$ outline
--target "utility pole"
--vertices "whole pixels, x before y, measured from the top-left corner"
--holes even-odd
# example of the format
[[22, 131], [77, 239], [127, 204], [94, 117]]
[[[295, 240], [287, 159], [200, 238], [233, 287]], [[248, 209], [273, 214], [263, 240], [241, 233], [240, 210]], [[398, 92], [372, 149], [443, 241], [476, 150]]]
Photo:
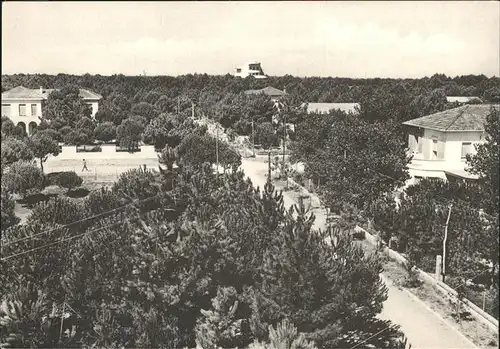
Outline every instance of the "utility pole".
[[443, 282], [446, 275], [446, 246], [448, 235], [448, 226], [451, 214], [451, 212], [453, 204], [450, 204], [449, 209], [448, 215], [445, 227], [445, 233], [443, 241], [443, 249], [442, 268], [442, 274]]
[[216, 129], [216, 155], [217, 171], [217, 175], [219, 172], [219, 159], [218, 144], [219, 128], [217, 124]]
[[194, 109], [194, 104], [191, 100], [192, 108], [192, 118], [194, 119], [195, 110]]
[[271, 182], [271, 151], [269, 148], [268, 153], [268, 181]]
[[252, 117], [252, 147], [253, 157], [255, 157], [255, 149], [254, 132], [254, 120]]
[[216, 159], [217, 173], [217, 177], [219, 173], [219, 157], [218, 146], [219, 128], [217, 123], [215, 124], [216, 126]]
[[285, 161], [286, 143], [286, 112], [284, 112], [283, 115], [283, 128], [284, 132], [283, 141], [283, 173], [285, 170]]

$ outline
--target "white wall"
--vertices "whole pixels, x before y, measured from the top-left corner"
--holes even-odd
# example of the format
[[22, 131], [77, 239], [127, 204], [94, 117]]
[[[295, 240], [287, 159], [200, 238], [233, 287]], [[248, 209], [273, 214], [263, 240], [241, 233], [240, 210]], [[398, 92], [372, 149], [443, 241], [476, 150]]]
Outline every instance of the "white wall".
[[[28, 132], [28, 126], [30, 122], [34, 122], [38, 125], [42, 116], [42, 100], [27, 100], [16, 99], [14, 100], [2, 100], [2, 105], [10, 105], [10, 114], [5, 116], [10, 118], [16, 126], [20, 122], [24, 122]], [[95, 119], [95, 114], [97, 113], [99, 105], [99, 101], [87, 101], [85, 102], [91, 106], [92, 112], [91, 117]], [[19, 116], [19, 104], [26, 104], [26, 116]], [[31, 105], [36, 103], [36, 111], [35, 115], [31, 115]]]
[[92, 110], [91, 118], [95, 118], [95, 114], [97, 113], [98, 109], [98, 101], [86, 101], [86, 103], [90, 105]]
[[[18, 99], [14, 100], [2, 100], [2, 105], [10, 105], [10, 115], [5, 115], [10, 118], [15, 125], [22, 122], [26, 125], [26, 132], [28, 132], [28, 126], [30, 122], [34, 122], [38, 125], [40, 122], [39, 116], [40, 118], [42, 115], [41, 104], [41, 100], [31, 100], [27, 99], [25, 100]], [[19, 104], [26, 104], [26, 116], [19, 116]], [[32, 104], [36, 105], [36, 111], [35, 115], [31, 115], [31, 106]]]
[[479, 144], [485, 141], [485, 132], [454, 132], [452, 133], [447, 133], [446, 146], [446, 160], [454, 162], [463, 162], [465, 165], [465, 159], [461, 159], [462, 147], [463, 142], [472, 142], [472, 153], [475, 153], [475, 144]]
[[[446, 179], [446, 175], [444, 171], [464, 170], [466, 166], [466, 160], [461, 158], [462, 152], [462, 142], [470, 142], [472, 153], [475, 153], [475, 145], [484, 142], [486, 134], [483, 132], [442, 132], [425, 129], [423, 135], [419, 140], [422, 144], [422, 152], [415, 154], [409, 166], [409, 171], [412, 178], [408, 181], [407, 185], [415, 183], [415, 176], [424, 178], [429, 177]], [[418, 146], [416, 143], [414, 134], [410, 134], [408, 139], [410, 150], [415, 151]], [[437, 159], [433, 154], [433, 137], [436, 137], [438, 141], [438, 154]]]
[[[461, 159], [462, 145], [463, 142], [472, 142], [472, 148], [474, 151], [474, 144], [478, 144], [484, 142], [485, 132], [443, 132], [426, 129], [425, 128], [423, 136], [417, 141], [421, 143], [421, 153], [416, 153], [414, 158], [417, 160], [439, 160], [447, 162], [465, 162], [465, 160]], [[409, 135], [408, 142], [409, 147], [413, 152], [417, 152], [418, 146], [415, 135], [410, 133]], [[434, 145], [433, 140], [435, 137], [438, 141], [437, 146], [438, 153], [437, 158], [433, 153], [433, 149]]]

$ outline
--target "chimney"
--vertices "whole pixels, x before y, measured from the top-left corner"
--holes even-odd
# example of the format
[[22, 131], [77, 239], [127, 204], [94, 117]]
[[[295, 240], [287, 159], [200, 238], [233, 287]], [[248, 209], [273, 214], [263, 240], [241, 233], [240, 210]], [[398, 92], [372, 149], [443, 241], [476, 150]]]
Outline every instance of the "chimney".
[[40, 87], [39, 90], [40, 88], [40, 93], [43, 94], [43, 88], [41, 85]]

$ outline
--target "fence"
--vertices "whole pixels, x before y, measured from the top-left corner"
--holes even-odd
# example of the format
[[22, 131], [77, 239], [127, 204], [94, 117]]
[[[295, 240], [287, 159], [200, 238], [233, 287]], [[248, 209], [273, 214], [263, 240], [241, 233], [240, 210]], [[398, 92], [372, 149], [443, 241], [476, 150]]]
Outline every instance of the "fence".
[[[454, 303], [461, 302], [472, 315], [477, 319], [488, 326], [491, 330], [498, 331], [499, 327], [499, 321], [489, 314], [484, 311], [469, 300], [465, 298], [459, 299], [456, 291], [449, 286], [433, 277], [433, 276], [417, 268], [418, 275], [423, 281], [436, 287], [436, 289], [442, 293]], [[395, 251], [385, 246], [384, 245], [383, 251], [388, 257], [402, 264], [406, 263], [408, 261], [404, 257]], [[363, 231], [367, 241], [374, 245], [378, 245], [381, 241], [361, 227], [357, 226], [356, 231]]]

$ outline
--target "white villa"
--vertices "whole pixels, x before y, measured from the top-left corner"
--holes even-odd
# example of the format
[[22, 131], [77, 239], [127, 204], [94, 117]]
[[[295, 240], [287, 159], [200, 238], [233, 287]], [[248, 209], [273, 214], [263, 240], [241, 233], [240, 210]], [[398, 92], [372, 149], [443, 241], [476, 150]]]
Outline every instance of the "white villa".
[[409, 166], [410, 173], [412, 177], [408, 184], [412, 184], [424, 177], [435, 177], [446, 179], [452, 177], [466, 179], [473, 179], [478, 178], [465, 171], [467, 154], [476, 152], [474, 145], [484, 142], [486, 134], [484, 130], [484, 125], [491, 108], [496, 106], [481, 104], [483, 105], [466, 105], [411, 120], [403, 123], [409, 130], [408, 146], [413, 158]]
[[262, 69], [261, 64], [260, 62], [249, 62], [241, 66], [236, 68], [236, 73], [233, 75], [240, 77], [245, 78], [249, 76], [253, 76], [255, 78], [259, 79], [263, 79], [267, 78]]
[[[15, 125], [20, 125], [30, 136], [34, 130], [40, 122], [42, 117], [42, 101], [47, 99], [48, 96], [54, 89], [44, 89], [41, 87], [38, 89], [29, 89], [22, 86], [18, 86], [10, 90], [3, 92], [1, 96], [1, 100], [2, 104], [1, 109], [2, 116], [9, 117]], [[98, 111], [98, 105], [103, 96], [84, 89], [80, 89], [80, 97], [92, 108], [92, 119]]]

